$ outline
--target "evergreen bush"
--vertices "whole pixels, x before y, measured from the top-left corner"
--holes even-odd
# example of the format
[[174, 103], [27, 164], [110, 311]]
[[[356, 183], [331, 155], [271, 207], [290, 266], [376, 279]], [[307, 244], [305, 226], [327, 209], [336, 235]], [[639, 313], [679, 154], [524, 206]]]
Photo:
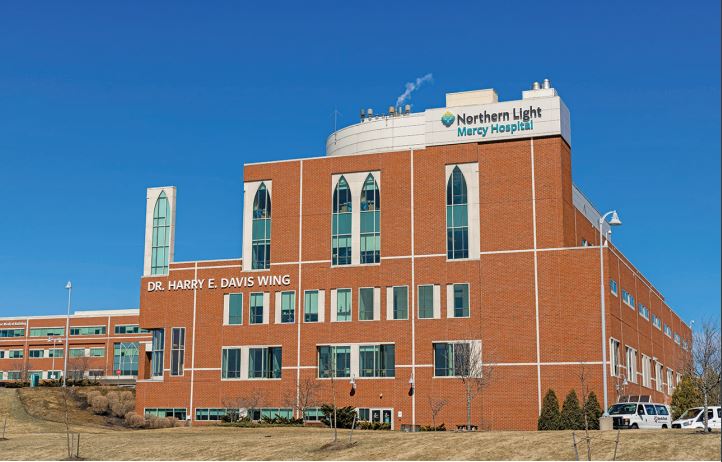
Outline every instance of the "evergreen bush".
[[540, 415], [538, 419], [538, 430], [559, 430], [561, 426], [560, 423], [561, 418], [558, 399], [555, 393], [552, 389], [549, 389], [544, 398]]

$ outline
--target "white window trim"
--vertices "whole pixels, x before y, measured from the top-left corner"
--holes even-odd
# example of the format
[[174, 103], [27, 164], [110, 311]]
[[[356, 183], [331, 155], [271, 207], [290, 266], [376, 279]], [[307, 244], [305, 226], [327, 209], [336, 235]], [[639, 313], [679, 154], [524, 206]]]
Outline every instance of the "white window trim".
[[[249, 293], [248, 298], [248, 306], [249, 320], [248, 325], [250, 326], [265, 325], [269, 324], [270, 306], [270, 292], [265, 292], [255, 291]], [[254, 294], [262, 294], [263, 306], [263, 318], [261, 323], [251, 323], [252, 316], [251, 315], [251, 299]]]
[[[621, 342], [614, 337], [610, 337], [609, 341], [610, 355], [610, 375], [613, 377], [621, 377], [621, 365], [619, 362], [619, 355], [621, 348]], [[616, 366], [618, 370], [616, 374], [614, 370], [615, 364], [612, 359], [615, 355], [613, 354], [614, 350], [613, 346], [615, 341], [617, 345]]]
[[615, 288], [613, 290], [611, 283], [610, 286], [610, 292], [613, 296], [618, 297], [619, 286], [618, 285], [617, 281], [611, 278], [609, 280], [614, 282], [614, 286]]
[[[357, 291], [358, 293], [358, 300], [357, 307], [358, 311], [357, 318], [359, 322], [380, 321], [380, 287], [364, 286], [366, 287], [359, 287]], [[373, 310], [372, 319], [361, 319], [360, 313], [361, 289], [373, 289]]]
[[[186, 354], [185, 356], [186, 344], [186, 332], [187, 330], [185, 326], [173, 326], [170, 330], [169, 366], [170, 366], [168, 375], [172, 377], [181, 377], [185, 376], [186, 367], [185, 366], [185, 362]], [[181, 374], [172, 374], [173, 345], [173, 329], [183, 329], [183, 349], [182, 347], [183, 355], [183, 367], [182, 365], [183, 373]]]
[[[470, 283], [464, 282], [454, 283], [447, 284], [447, 318], [452, 319], [467, 319], [471, 318], [472, 309], [471, 296], [471, 290]], [[454, 285], [467, 285], [467, 289], [469, 308], [468, 306], [469, 316], [460, 316], [458, 317], [454, 315]]]
[[[410, 318], [409, 293], [409, 285], [396, 285], [394, 286], [387, 286], [386, 295], [387, 320], [394, 321], [408, 321]], [[393, 301], [393, 293], [395, 288], [406, 288], [407, 300], [406, 299], [407, 306], [407, 317], [398, 319], [394, 318]]]
[[[277, 291], [275, 294], [275, 324], [287, 324], [285, 325], [295, 324], [297, 319], [297, 309], [296, 304], [297, 298], [295, 290], [285, 290], [281, 291]], [[293, 322], [282, 322], [282, 297], [284, 293], [293, 293]]]
[[[333, 322], [341, 322], [339, 323], [352, 322], [353, 320], [353, 289], [349, 287], [344, 287], [342, 288], [331, 289], [331, 304], [330, 321]], [[337, 320], [338, 310], [338, 290], [350, 290], [350, 295], [349, 299], [351, 304], [350, 309], [350, 320]]]
[[[243, 325], [245, 306], [245, 297], [244, 293], [240, 292], [233, 292], [229, 293], [225, 293], [224, 296], [223, 326], [238, 326]], [[238, 324], [229, 324], [230, 312], [230, 295], [237, 295], [241, 294], [241, 322]], [[249, 298], [249, 316], [250, 314], [250, 296]]]
[[[301, 322], [311, 324], [321, 323], [324, 322], [324, 306], [325, 290], [321, 289], [307, 289], [303, 291], [303, 319], [301, 319]], [[317, 321], [306, 321], [306, 292], [317, 292]]]
[[[636, 384], [638, 380], [637, 379], [638, 372], [637, 371], [637, 350], [625, 344], [626, 365], [627, 373], [627, 380], [632, 383]], [[633, 362], [630, 366], [630, 356], [629, 352], [631, 352], [633, 357]]]
[[[422, 320], [441, 319], [440, 285], [439, 284], [427, 283], [422, 284], [418, 284], [416, 291], [416, 320]], [[432, 317], [428, 318], [423, 318], [419, 316], [420, 309], [419, 302], [419, 289], [422, 287], [429, 287], [430, 285], [432, 288]]]

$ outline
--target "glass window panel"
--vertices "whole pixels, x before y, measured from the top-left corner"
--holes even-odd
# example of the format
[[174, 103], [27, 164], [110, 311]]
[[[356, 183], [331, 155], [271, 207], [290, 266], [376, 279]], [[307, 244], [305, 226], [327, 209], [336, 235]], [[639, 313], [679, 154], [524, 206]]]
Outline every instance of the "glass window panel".
[[433, 318], [433, 285], [422, 285], [418, 287], [418, 290], [419, 318]]
[[351, 321], [351, 289], [337, 289], [337, 315], [336, 317], [337, 321]]
[[374, 320], [374, 288], [359, 288], [359, 320]]
[[467, 284], [454, 284], [454, 317], [469, 317], [469, 288]]
[[394, 319], [408, 319], [408, 292], [407, 287], [393, 287], [393, 311]]
[[318, 322], [318, 291], [306, 291], [304, 295], [304, 322]]

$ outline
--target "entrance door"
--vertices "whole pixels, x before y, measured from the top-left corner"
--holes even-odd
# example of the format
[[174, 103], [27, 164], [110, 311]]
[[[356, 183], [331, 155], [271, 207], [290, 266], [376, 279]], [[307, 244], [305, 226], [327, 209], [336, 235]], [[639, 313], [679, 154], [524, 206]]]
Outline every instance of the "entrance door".
[[374, 422], [381, 422], [381, 410], [379, 409], [375, 409], [371, 411], [371, 421]]
[[32, 372], [29, 374], [29, 378], [30, 386], [34, 387], [38, 386], [42, 376], [42, 372]]
[[386, 423], [390, 425], [392, 424], [392, 410], [390, 409], [385, 409], [382, 411], [383, 415], [383, 422]]

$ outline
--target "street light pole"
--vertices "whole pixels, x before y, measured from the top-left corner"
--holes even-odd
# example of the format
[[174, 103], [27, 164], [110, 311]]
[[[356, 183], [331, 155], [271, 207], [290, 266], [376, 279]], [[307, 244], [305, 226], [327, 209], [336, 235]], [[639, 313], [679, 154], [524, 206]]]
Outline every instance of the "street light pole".
[[66, 319], [65, 336], [64, 358], [64, 362], [63, 379], [62, 386], [66, 388], [67, 382], [67, 370], [68, 354], [69, 332], [69, 320], [71, 303], [72, 285], [71, 281], [68, 281], [65, 287], [68, 291], [68, 298]]
[[602, 351], [603, 385], [603, 393], [604, 415], [608, 415], [607, 355], [606, 324], [605, 301], [605, 285], [603, 255], [603, 226], [608, 216], [612, 216], [608, 224], [612, 226], [621, 225], [621, 221], [618, 216], [616, 210], [608, 212], [599, 218], [599, 243], [600, 265], [600, 293], [601, 315]]

